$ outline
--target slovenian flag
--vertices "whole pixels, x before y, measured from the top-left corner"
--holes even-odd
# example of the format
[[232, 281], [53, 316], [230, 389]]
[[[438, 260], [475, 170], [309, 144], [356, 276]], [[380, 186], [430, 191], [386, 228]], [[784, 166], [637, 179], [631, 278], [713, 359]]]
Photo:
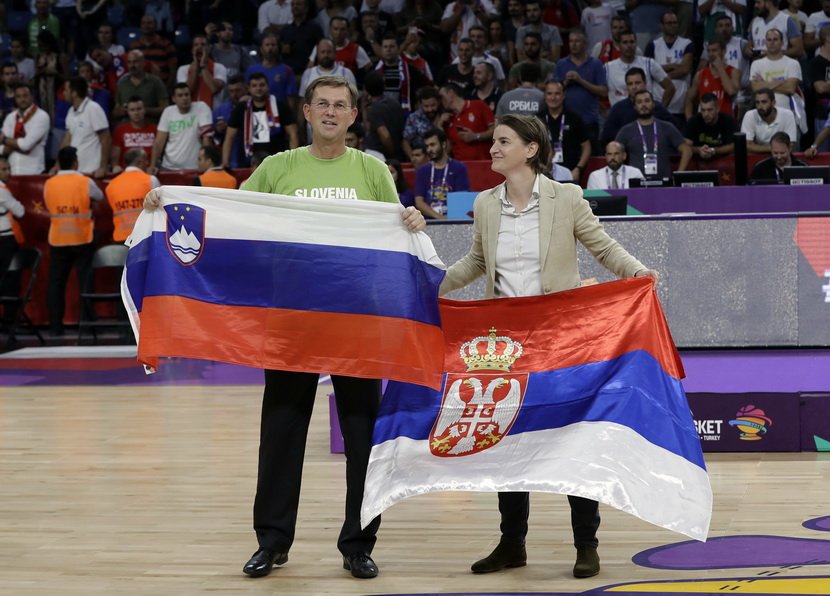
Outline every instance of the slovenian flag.
[[162, 208], [141, 214], [127, 243], [130, 247], [121, 290], [138, 342], [138, 361], [153, 367], [160, 356], [199, 358], [256, 367], [392, 379], [439, 388], [443, 361], [443, 341], [437, 295], [445, 271], [426, 233], [410, 233], [401, 222], [401, 205], [366, 201], [309, 199], [225, 189], [161, 186]]
[[705, 541], [711, 517], [712, 494], [698, 437], [680, 380], [685, 375], [651, 279], [635, 278], [537, 297], [463, 302], [440, 300], [445, 337], [445, 379], [440, 391], [403, 383], [389, 383], [375, 428], [362, 511], [363, 524], [396, 503], [411, 496], [438, 491], [535, 491], [576, 495], [605, 503], [651, 523]]

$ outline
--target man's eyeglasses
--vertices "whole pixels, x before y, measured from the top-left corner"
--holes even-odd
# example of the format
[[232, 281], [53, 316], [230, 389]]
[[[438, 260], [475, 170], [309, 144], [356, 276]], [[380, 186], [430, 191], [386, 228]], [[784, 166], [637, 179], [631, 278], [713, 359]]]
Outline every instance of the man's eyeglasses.
[[351, 106], [343, 102], [337, 102], [332, 104], [327, 101], [318, 101], [310, 104], [310, 105], [315, 111], [325, 112], [332, 108], [339, 113], [345, 113], [351, 110]]

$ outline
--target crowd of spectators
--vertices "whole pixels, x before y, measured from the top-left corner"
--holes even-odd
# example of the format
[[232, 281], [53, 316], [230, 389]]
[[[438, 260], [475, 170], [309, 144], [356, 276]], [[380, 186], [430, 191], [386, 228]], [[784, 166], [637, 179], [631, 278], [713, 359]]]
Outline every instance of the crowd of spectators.
[[352, 135], [354, 145], [387, 161], [400, 180], [401, 163], [418, 166], [418, 188], [401, 192], [431, 218], [446, 216], [445, 193], [469, 188], [467, 176], [458, 174], [465, 161], [488, 159], [495, 116], [510, 113], [537, 114], [549, 130], [554, 151], [553, 176], [561, 180], [587, 180], [590, 155], [606, 155], [606, 171], [592, 178], [591, 185], [670, 175], [671, 162], [680, 169], [734, 152], [733, 133], [745, 132], [749, 153], [773, 154], [773, 135], [787, 133], [790, 151], [804, 149], [810, 154], [830, 149], [830, 134], [823, 135], [830, 107], [830, 0], [790, 0], [784, 5], [772, 0], [660, 0], [255, 0], [199, 2], [140, 0], [12, 0], [5, 5], [7, 30], [1, 33], [2, 73], [0, 151], [8, 157], [12, 175], [55, 173], [60, 148], [76, 147], [80, 173], [105, 179], [126, 169], [126, 154], [137, 148], [147, 153], [147, 172], [199, 169], [201, 148], [215, 148], [219, 168], [247, 168], [267, 155], [310, 142], [310, 131], [304, 122], [301, 99], [308, 84], [321, 75], [343, 75], [361, 89], [360, 114]]

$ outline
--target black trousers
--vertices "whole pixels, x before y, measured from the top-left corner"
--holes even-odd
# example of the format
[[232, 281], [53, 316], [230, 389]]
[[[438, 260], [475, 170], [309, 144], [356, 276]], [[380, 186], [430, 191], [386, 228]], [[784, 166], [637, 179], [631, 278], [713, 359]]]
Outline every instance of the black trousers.
[[65, 296], [66, 288], [72, 267], [76, 267], [79, 291], [81, 291], [89, 274], [94, 251], [94, 243], [71, 246], [50, 247], [50, 254], [49, 275], [47, 289], [47, 301], [50, 329], [51, 333], [61, 333], [63, 329], [63, 319], [65, 311]]
[[[525, 492], [499, 492], [498, 496], [501, 521], [500, 528], [503, 542], [514, 544], [524, 544], [528, 529], [529, 505], [529, 494]], [[596, 534], [600, 524], [600, 517], [598, 511], [598, 502], [583, 498], [568, 495], [571, 512], [571, 522], [573, 531], [575, 547], [598, 547], [598, 542]]]
[[[299, 502], [305, 446], [319, 375], [312, 373], [266, 370], [262, 409], [257, 490], [253, 512], [254, 527], [260, 547], [287, 552], [293, 544]], [[345, 518], [338, 540], [338, 548], [342, 554], [372, 553], [381, 517], [375, 518], [364, 531], [360, 527], [360, 511], [374, 425], [381, 397], [381, 381], [338, 376], [332, 376], [340, 424], [344, 439], [346, 462], [346, 491]]]
[[[18, 248], [18, 245], [13, 235], [0, 235], [0, 285], [0, 296], [19, 296], [20, 292], [20, 277], [19, 272], [8, 272], [8, 268]], [[9, 327], [13, 321], [14, 309], [10, 308], [5, 308], [3, 314], [3, 327]]]

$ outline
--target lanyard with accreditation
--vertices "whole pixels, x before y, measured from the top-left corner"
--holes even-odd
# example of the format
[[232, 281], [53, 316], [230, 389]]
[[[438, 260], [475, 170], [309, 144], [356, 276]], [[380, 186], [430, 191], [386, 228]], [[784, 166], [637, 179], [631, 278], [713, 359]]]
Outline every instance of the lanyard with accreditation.
[[658, 163], [657, 161], [658, 141], [656, 119], [652, 119], [652, 123], [654, 147], [653, 152], [649, 152], [644, 132], [638, 119], [637, 124], [642, 143], [644, 160], [644, 174], [647, 176], [656, 176]]

